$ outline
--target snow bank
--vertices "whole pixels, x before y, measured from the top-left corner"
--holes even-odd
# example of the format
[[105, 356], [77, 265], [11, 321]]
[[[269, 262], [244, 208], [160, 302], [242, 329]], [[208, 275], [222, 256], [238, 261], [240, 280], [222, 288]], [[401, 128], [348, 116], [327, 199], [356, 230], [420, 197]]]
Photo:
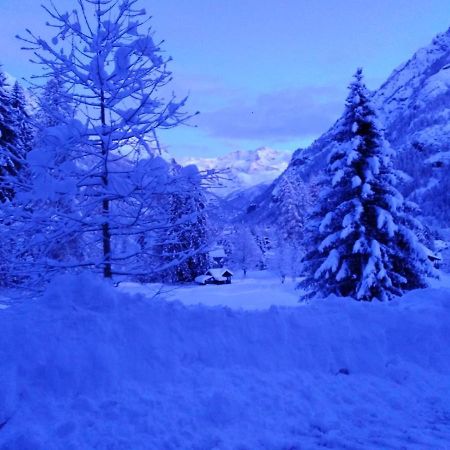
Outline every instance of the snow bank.
[[0, 310], [0, 449], [209, 449], [392, 448], [443, 448], [450, 438], [450, 289], [438, 288], [411, 293], [400, 302], [370, 304], [338, 299], [315, 302], [300, 308], [273, 308], [263, 311], [235, 311], [220, 307], [184, 306], [177, 302], [151, 301], [140, 295], [130, 295], [92, 278], [63, 277], [53, 283], [42, 298]]

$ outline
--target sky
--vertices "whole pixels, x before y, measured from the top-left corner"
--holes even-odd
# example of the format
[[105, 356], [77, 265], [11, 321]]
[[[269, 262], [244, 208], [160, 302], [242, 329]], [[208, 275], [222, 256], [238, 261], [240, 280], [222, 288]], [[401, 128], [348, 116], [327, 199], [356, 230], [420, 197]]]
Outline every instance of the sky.
[[[398, 65], [410, 58], [415, 51], [428, 44], [436, 34], [447, 30], [450, 25], [450, 0], [139, 0], [153, 18], [151, 23], [156, 39], [164, 39], [163, 50], [174, 58], [170, 67], [174, 76], [173, 89], [178, 96], [190, 95], [186, 110], [200, 113], [189, 125], [162, 132], [160, 138], [163, 145], [174, 156], [214, 157], [234, 150], [247, 150], [265, 146], [288, 151], [306, 146], [329, 128], [342, 112], [348, 84], [357, 67], [363, 66], [369, 88], [376, 89]], [[30, 76], [36, 69], [29, 61], [30, 55], [20, 49], [21, 43], [14, 37], [28, 28], [38, 34], [49, 37], [50, 30], [44, 25], [48, 18], [39, 0], [0, 0], [0, 61], [5, 71], [18, 78]], [[55, 0], [60, 9], [73, 9], [76, 0]]]

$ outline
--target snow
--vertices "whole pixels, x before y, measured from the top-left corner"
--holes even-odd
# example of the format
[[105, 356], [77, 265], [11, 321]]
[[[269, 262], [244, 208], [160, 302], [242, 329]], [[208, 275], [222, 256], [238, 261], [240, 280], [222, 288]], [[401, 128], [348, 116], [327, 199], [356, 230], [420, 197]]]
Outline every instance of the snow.
[[[412, 58], [394, 71], [375, 96], [375, 101], [383, 105], [384, 113], [396, 116], [401, 113], [403, 109], [411, 109], [410, 100], [414, 98], [414, 91], [424, 85], [427, 77], [430, 72], [428, 69], [440, 61], [445, 60], [445, 56], [448, 51], [450, 43], [450, 32], [448, 31], [437, 36], [430, 45], [417, 51]], [[430, 91], [434, 90], [438, 80], [431, 82], [431, 88], [426, 88]], [[440, 73], [439, 78], [446, 76]]]
[[356, 175], [352, 177], [352, 188], [354, 188], [359, 187], [362, 183], [362, 181], [360, 177]]
[[263, 184], [269, 184], [285, 171], [292, 156], [289, 152], [276, 150], [264, 147], [249, 151], [235, 151], [216, 158], [181, 158], [179, 161], [181, 165], [196, 164], [200, 170], [210, 170], [215, 169], [223, 172], [220, 182], [221, 188], [214, 190], [217, 195], [226, 196], [244, 189]]
[[344, 170], [340, 169], [335, 172], [335, 173], [332, 180], [332, 185], [333, 187], [340, 183], [340, 182], [344, 177], [345, 173]]
[[[339, 253], [336, 249], [332, 249], [325, 260], [316, 272], [315, 271], [314, 278], [317, 279], [323, 276], [328, 277], [331, 270], [332, 274], [338, 270], [339, 263], [341, 259]], [[342, 275], [340, 272], [340, 276]]]
[[296, 288], [296, 282], [289, 279], [282, 285], [280, 278], [269, 272], [249, 271], [245, 278], [241, 271], [232, 278], [232, 283], [227, 285], [213, 285], [197, 286], [192, 284], [168, 286], [157, 284], [151, 284], [143, 285], [135, 283], [122, 283], [119, 288], [126, 293], [134, 294], [138, 293], [150, 298], [157, 296], [169, 301], [178, 301], [186, 305], [222, 306], [235, 310], [264, 310], [274, 306], [284, 306], [299, 307], [299, 294]]
[[[431, 289], [409, 293], [401, 301], [368, 303], [336, 298], [308, 303], [298, 308], [275, 307], [261, 311], [236, 311], [222, 307], [190, 306], [130, 294], [89, 277], [63, 277], [53, 283], [41, 299], [17, 303], [0, 312], [0, 448], [25, 450], [70, 449], [274, 449], [430, 449], [444, 449], [450, 441], [450, 283], [447, 278]], [[246, 282], [241, 283], [244, 298]]]
[[425, 163], [430, 164], [432, 165], [437, 163], [441, 163], [444, 165], [448, 165], [450, 162], [450, 151], [442, 151], [435, 154], [426, 160]]
[[209, 257], [212, 258], [226, 258], [226, 256], [227, 256], [223, 247], [224, 246], [218, 246], [208, 252]]
[[443, 67], [440, 71], [433, 75], [428, 78], [420, 94], [421, 98], [425, 102], [429, 101], [439, 96], [447, 94], [447, 93], [450, 88], [450, 68], [448, 65]]
[[201, 276], [197, 276], [194, 281], [197, 283], [201, 284], [205, 284], [206, 281], [214, 279], [213, 278], [213, 277], [209, 275], [199, 275]]
[[215, 279], [219, 281], [223, 281], [227, 279], [225, 278], [234, 275], [231, 271], [226, 268], [213, 268], [208, 270], [207, 274], [211, 274], [214, 278]]

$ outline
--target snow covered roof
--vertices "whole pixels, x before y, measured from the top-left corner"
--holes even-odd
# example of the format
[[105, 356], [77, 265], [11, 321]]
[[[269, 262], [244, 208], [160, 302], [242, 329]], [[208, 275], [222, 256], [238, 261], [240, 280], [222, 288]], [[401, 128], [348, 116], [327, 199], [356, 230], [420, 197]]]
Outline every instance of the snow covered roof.
[[213, 278], [213, 276], [209, 275], [199, 275], [201, 276], [197, 276], [194, 281], [197, 283], [202, 284], [203, 284], [207, 281]]
[[432, 250], [426, 247], [424, 247], [425, 252], [429, 259], [436, 260], [442, 260], [442, 256], [438, 253], [433, 252]]
[[227, 276], [228, 278], [234, 274], [229, 270], [225, 268], [215, 268], [213, 269], [209, 269], [206, 275], [211, 275], [215, 280], [220, 281], [225, 281]]

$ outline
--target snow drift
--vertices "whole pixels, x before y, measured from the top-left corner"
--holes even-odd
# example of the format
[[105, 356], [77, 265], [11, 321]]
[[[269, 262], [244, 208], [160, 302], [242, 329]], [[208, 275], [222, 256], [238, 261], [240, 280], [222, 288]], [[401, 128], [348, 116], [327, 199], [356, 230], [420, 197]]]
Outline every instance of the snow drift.
[[189, 306], [127, 294], [91, 277], [62, 277], [53, 283], [42, 298], [0, 309], [0, 449], [201, 449], [404, 448], [443, 448], [450, 440], [450, 293], [448, 289], [430, 289], [409, 294], [400, 301], [370, 304], [334, 298], [293, 308], [272, 308], [260, 312]]

